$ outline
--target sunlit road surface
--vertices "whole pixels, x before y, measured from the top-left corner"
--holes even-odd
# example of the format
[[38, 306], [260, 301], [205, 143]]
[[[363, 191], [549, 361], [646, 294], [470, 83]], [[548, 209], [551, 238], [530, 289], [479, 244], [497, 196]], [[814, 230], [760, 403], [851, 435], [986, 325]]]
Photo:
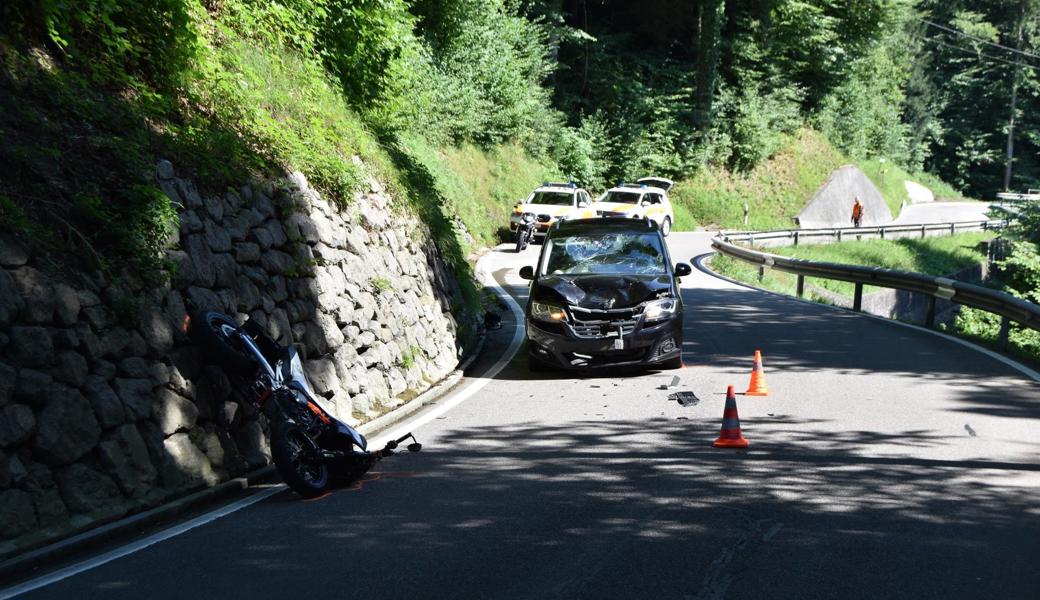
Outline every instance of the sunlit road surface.
[[[1008, 365], [948, 339], [881, 320], [743, 288], [697, 271], [682, 281], [685, 315], [684, 369], [662, 373], [529, 374], [522, 351], [484, 388], [450, 411], [415, 430], [424, 452], [384, 462], [361, 483], [310, 503], [285, 492], [177, 537], [27, 595], [33, 598], [275, 598], [298, 597], [437, 598], [916, 598], [1040, 598], [1040, 431], [1037, 383]], [[746, 389], [755, 348], [762, 350], [770, 396], [737, 398], [747, 451], [715, 450], [727, 384]], [[515, 269], [535, 262], [539, 245], [518, 255], [504, 245], [484, 262], [507, 291], [521, 298], [527, 289]], [[708, 234], [674, 234], [668, 239], [674, 260], [686, 260], [709, 250]], [[467, 386], [509, 341], [514, 321], [508, 313]], [[676, 390], [693, 391], [701, 402], [685, 408], [667, 399]], [[675, 374], [681, 379], [677, 389], [660, 390]]]
[[892, 223], [897, 225], [948, 222], [966, 222], [987, 220], [988, 204], [980, 202], [934, 202], [906, 206]]

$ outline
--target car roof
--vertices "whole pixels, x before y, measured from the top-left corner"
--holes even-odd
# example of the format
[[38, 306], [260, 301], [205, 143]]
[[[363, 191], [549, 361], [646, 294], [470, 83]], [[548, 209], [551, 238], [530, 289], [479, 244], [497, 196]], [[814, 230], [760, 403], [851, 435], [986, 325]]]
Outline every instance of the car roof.
[[636, 193], [655, 192], [666, 194], [667, 193], [665, 189], [659, 187], [646, 184], [636, 183], [621, 183], [619, 185], [609, 189], [608, 192], [615, 191], [632, 192]]
[[650, 176], [652, 177], [644, 177], [637, 180], [637, 183], [642, 184], [646, 184], [652, 187], [656, 187], [662, 189], [667, 192], [675, 184], [672, 180], [662, 177]]
[[581, 188], [565, 186], [566, 185], [544, 185], [536, 188], [533, 192], [560, 192], [569, 194], [581, 189]]
[[601, 218], [569, 219], [558, 221], [556, 225], [551, 231], [551, 235], [583, 234], [605, 232], [626, 232], [645, 233], [659, 230], [657, 223], [650, 219], [640, 219], [609, 217], [599, 217]]
[[546, 181], [534, 190], [536, 192], [542, 191], [565, 192], [572, 192], [583, 189], [574, 182], [554, 182]]

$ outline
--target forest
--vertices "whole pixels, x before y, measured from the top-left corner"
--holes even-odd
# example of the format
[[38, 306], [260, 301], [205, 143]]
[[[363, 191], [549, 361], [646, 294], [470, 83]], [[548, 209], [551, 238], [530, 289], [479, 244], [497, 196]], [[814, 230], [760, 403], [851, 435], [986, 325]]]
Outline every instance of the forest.
[[[524, 156], [529, 180], [560, 174], [596, 191], [625, 178], [654, 173], [685, 181], [707, 171], [745, 174], [807, 131], [816, 132], [848, 158], [885, 161], [910, 173], [930, 173], [972, 197], [989, 198], [998, 190], [1040, 187], [1039, 54], [1033, 47], [1040, 24], [1040, 3], [1030, 0], [728, 0], [411, 0], [12, 0], [0, 6], [0, 163], [0, 223], [4, 228], [36, 232], [35, 239], [89, 248], [100, 266], [116, 256], [149, 269], [176, 210], [164, 204], [145, 174], [157, 156], [169, 156], [217, 189], [244, 173], [297, 168], [331, 197], [346, 201], [364, 175], [352, 156], [401, 189], [434, 226], [456, 213], [469, 214], [457, 171], [477, 163], [464, 156]], [[526, 180], [491, 196], [506, 206]], [[466, 222], [479, 243], [491, 239], [480, 222]], [[443, 201], [438, 216], [419, 197], [431, 194]]]

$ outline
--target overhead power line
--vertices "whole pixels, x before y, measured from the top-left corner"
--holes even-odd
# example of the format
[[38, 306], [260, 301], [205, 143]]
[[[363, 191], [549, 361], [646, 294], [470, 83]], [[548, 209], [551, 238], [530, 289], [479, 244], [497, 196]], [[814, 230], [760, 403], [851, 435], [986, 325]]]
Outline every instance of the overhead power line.
[[947, 27], [926, 19], [919, 20], [928, 25], [950, 33], [971, 39], [990, 46], [1031, 58], [1040, 60], [1040, 55], [1013, 48], [972, 35], [953, 28]]
[[955, 50], [978, 57], [999, 62], [1013, 66], [1019, 66], [1032, 69], [1040, 69], [1040, 65], [1034, 65], [1026, 63], [1016, 63], [1005, 59], [958, 46], [944, 42], [934, 37], [920, 36], [919, 39], [928, 42], [932, 42], [941, 46]]

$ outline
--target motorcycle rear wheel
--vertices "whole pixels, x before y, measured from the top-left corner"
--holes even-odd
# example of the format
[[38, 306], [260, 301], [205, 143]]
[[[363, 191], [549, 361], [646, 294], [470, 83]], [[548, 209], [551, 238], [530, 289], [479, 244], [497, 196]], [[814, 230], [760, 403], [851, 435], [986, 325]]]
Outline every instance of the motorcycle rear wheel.
[[323, 462], [305, 456], [316, 451], [318, 446], [296, 423], [278, 423], [273, 427], [271, 435], [271, 447], [272, 457], [278, 472], [286, 484], [303, 498], [314, 498], [325, 492], [329, 485], [329, 466]]

